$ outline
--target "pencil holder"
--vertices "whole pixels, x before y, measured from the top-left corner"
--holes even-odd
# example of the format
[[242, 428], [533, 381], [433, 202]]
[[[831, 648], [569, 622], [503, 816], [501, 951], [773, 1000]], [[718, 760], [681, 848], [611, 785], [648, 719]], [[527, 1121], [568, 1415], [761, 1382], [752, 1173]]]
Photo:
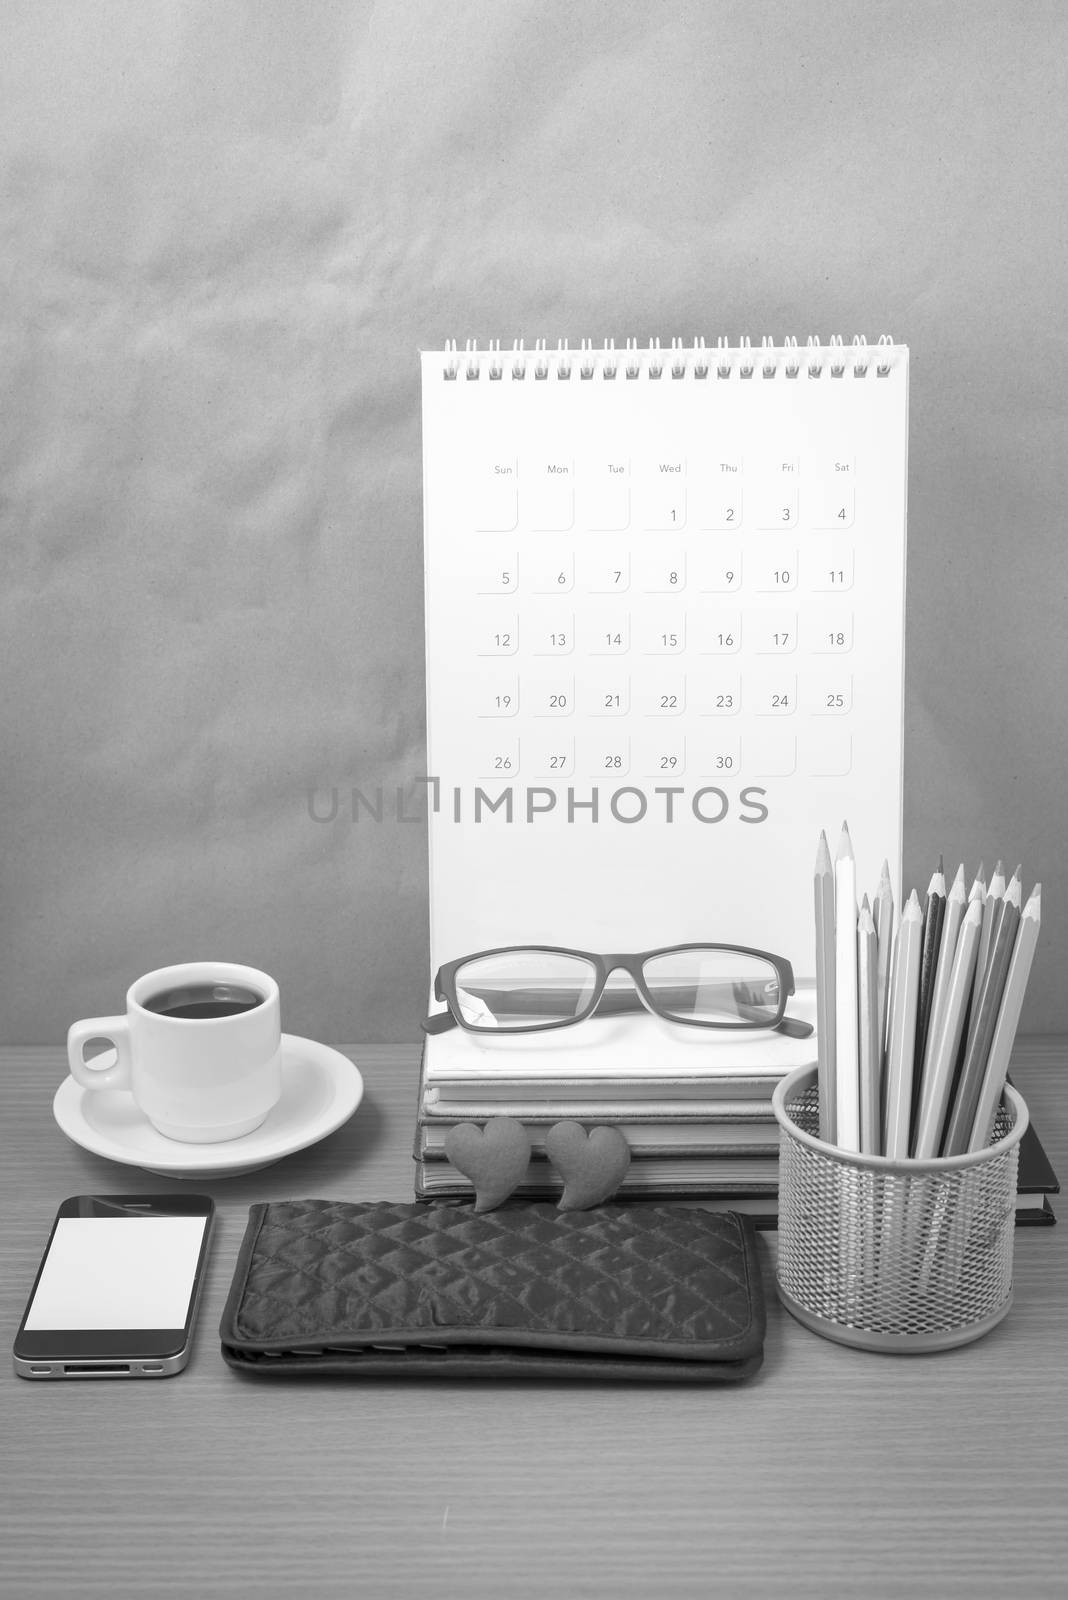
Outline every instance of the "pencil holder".
[[791, 1073], [776, 1087], [772, 1105], [780, 1128], [778, 1290], [782, 1303], [803, 1324], [823, 1336], [848, 1345], [881, 1352], [918, 1353], [948, 1349], [978, 1339], [1004, 1318], [1011, 1306], [1018, 1148], [1028, 1123], [1027, 1105], [1010, 1085], [1006, 1085], [988, 1147], [972, 1154], [927, 1160], [899, 1160], [845, 1152], [820, 1140], [817, 1067], [808, 1065]]

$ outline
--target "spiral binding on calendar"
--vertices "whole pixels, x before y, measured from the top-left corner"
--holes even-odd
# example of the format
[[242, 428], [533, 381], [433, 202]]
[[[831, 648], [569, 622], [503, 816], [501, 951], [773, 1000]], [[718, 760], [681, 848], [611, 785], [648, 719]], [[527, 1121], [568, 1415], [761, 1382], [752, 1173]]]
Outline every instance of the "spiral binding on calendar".
[[891, 336], [885, 334], [870, 348], [864, 335], [855, 335], [849, 345], [837, 334], [826, 341], [812, 334], [802, 346], [796, 338], [787, 338], [781, 343], [764, 336], [757, 346], [746, 336], [733, 345], [724, 337], [710, 343], [699, 337], [688, 344], [676, 337], [665, 347], [657, 338], [642, 346], [633, 338], [619, 348], [611, 338], [600, 344], [585, 339], [576, 347], [561, 338], [553, 348], [542, 338], [529, 348], [519, 339], [506, 351], [498, 339], [483, 347], [468, 339], [462, 349], [454, 339], [446, 342], [443, 374], [445, 381], [498, 381], [507, 376], [516, 381], [650, 381], [799, 380], [888, 377], [899, 353]]

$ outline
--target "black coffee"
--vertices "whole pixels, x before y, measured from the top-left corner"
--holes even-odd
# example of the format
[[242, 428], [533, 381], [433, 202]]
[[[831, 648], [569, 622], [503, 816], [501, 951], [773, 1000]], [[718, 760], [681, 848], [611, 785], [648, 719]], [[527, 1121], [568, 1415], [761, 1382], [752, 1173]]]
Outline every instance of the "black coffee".
[[224, 983], [188, 984], [162, 991], [144, 1002], [145, 1009], [167, 1017], [191, 1020], [205, 1020], [240, 1015], [264, 1003], [266, 997], [250, 986]]

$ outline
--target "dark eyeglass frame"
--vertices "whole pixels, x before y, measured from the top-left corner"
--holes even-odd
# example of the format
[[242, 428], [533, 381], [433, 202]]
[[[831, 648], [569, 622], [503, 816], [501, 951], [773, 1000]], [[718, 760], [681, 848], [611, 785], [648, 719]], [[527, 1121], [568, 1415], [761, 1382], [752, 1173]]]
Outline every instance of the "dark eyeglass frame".
[[[456, 1026], [468, 1032], [483, 1035], [527, 1034], [569, 1027], [587, 1019], [596, 1011], [605, 994], [608, 976], [619, 969], [629, 974], [639, 998], [647, 1010], [662, 1019], [685, 1026], [722, 1031], [748, 1031], [774, 1030], [796, 1038], [807, 1038], [814, 1032], [812, 1024], [785, 1015], [786, 1004], [795, 991], [793, 969], [788, 959], [760, 949], [729, 944], [692, 942], [635, 953], [599, 954], [571, 948], [537, 945], [498, 947], [471, 953], [441, 966], [434, 980], [434, 996], [448, 1006], [448, 1011], [425, 1018], [421, 1026], [428, 1035], [440, 1034]], [[465, 1021], [456, 992], [456, 974], [468, 964], [488, 957], [521, 953], [539, 953], [583, 959], [594, 969], [594, 985], [591, 998], [582, 1011], [562, 1020], [524, 1025], [499, 1025], [489, 1029], [475, 1026]], [[641, 971], [647, 960], [693, 950], [729, 952], [757, 958], [774, 968], [779, 982], [779, 1004], [775, 1020], [716, 1022], [684, 1017], [664, 1009], [654, 1001]], [[632, 1009], [631, 1006], [607, 1006], [606, 1010]], [[620, 997], [629, 1002], [629, 991]]]

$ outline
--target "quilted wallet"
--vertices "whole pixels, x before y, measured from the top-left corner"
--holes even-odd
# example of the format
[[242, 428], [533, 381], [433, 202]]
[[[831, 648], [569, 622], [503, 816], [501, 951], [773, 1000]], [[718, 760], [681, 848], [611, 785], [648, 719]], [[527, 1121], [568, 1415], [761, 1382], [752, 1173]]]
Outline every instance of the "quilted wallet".
[[266, 1376], [303, 1374], [355, 1377], [488, 1377], [734, 1381], [754, 1374], [762, 1361], [765, 1313], [755, 1231], [748, 1217], [674, 1205], [610, 1205], [562, 1214], [551, 1203], [519, 1203], [479, 1215], [467, 1204], [351, 1203], [311, 1199], [253, 1205], [220, 1328], [224, 1359], [237, 1371]]

